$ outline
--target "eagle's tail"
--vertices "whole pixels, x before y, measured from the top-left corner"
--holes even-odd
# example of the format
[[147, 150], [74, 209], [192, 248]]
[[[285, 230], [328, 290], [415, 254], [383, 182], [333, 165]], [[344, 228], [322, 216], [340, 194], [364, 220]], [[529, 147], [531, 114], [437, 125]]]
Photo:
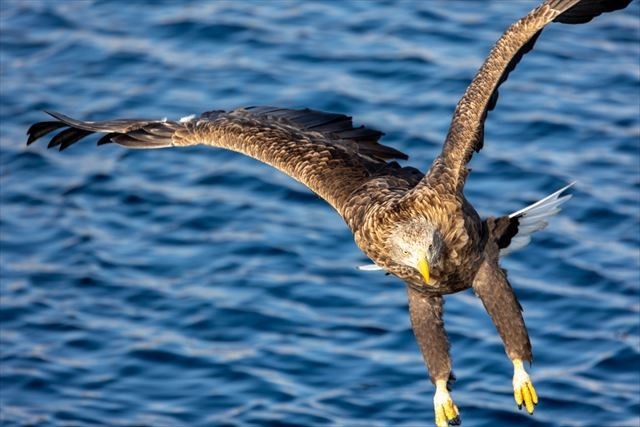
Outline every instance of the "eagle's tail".
[[572, 197], [570, 194], [564, 195], [562, 194], [576, 183], [573, 182], [550, 195], [531, 205], [498, 220], [508, 220], [504, 221], [507, 225], [504, 230], [498, 238], [498, 242], [500, 249], [500, 255], [504, 256], [508, 254], [524, 247], [531, 241], [531, 235], [535, 232], [544, 229], [548, 224], [548, 219], [560, 211], [560, 206]]

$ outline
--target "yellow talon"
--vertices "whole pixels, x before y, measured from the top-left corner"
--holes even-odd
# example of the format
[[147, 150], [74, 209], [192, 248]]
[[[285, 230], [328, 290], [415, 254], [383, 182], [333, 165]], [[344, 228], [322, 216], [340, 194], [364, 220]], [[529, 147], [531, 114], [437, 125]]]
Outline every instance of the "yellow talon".
[[520, 407], [522, 406], [523, 399], [522, 398], [522, 394], [520, 389], [514, 386], [514, 397], [517, 405]]
[[436, 409], [436, 415], [435, 419], [436, 425], [438, 427], [448, 427], [448, 422], [445, 414], [443, 408], [438, 408], [440, 409]]
[[530, 378], [526, 372], [520, 359], [513, 359], [514, 370], [513, 383], [515, 401], [520, 409], [524, 405], [529, 414], [533, 414], [534, 407], [538, 402], [538, 397]]
[[460, 425], [459, 411], [457, 407], [453, 402], [447, 389], [445, 380], [438, 380], [436, 383], [436, 392], [434, 396], [434, 402], [435, 422], [437, 427], [447, 427], [450, 425]]
[[444, 408], [447, 419], [454, 419], [457, 415], [457, 409], [452, 400], [449, 400]]
[[538, 404], [538, 397], [536, 392], [533, 386], [533, 384], [529, 383], [529, 386], [533, 403], [536, 405]]

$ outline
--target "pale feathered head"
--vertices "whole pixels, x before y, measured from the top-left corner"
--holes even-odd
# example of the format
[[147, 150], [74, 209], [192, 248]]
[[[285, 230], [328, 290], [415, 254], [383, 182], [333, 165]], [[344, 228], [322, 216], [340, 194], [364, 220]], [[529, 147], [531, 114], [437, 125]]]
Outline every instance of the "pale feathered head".
[[387, 255], [391, 257], [394, 262], [416, 269], [422, 276], [427, 284], [430, 282], [430, 268], [440, 264], [443, 248], [442, 236], [440, 232], [424, 218], [413, 218], [408, 221], [398, 223], [387, 239], [386, 247], [389, 252]]

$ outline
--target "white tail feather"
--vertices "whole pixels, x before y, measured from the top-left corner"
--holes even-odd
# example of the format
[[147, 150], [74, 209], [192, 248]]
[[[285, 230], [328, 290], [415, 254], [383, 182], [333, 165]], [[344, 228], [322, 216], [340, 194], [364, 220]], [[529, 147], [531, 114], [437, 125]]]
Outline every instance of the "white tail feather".
[[500, 251], [500, 255], [504, 256], [519, 249], [526, 246], [531, 240], [531, 235], [535, 232], [544, 229], [548, 224], [547, 219], [561, 211], [559, 207], [573, 196], [567, 195], [560, 197], [565, 191], [576, 183], [573, 182], [550, 195], [531, 205], [509, 215], [509, 218], [519, 217], [518, 232], [512, 239], [508, 247], [504, 248]]
[[368, 264], [366, 265], [362, 265], [357, 267], [358, 270], [365, 271], [379, 271], [384, 269], [375, 264]]

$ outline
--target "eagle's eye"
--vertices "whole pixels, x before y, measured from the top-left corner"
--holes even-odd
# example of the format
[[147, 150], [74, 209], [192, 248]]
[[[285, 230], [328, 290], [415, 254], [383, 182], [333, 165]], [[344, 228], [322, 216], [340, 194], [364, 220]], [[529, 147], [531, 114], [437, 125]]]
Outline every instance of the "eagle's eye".
[[403, 250], [403, 254], [405, 255], [409, 255], [409, 251], [405, 250]]

